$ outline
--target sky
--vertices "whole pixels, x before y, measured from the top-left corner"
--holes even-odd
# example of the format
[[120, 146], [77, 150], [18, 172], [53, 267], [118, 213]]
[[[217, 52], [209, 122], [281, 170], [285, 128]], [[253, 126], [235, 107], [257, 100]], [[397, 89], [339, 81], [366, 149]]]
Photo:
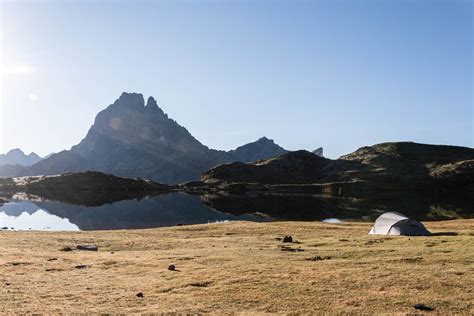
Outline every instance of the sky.
[[212, 148], [228, 150], [265, 136], [289, 150], [324, 148], [326, 157], [335, 158], [364, 146], [389, 141], [411, 141], [474, 147], [473, 76], [473, 2], [469, 0], [398, 0], [273, 1], [269, 0], [213, 1], [11, 1], [0, 1], [0, 125], [0, 153], [16, 147], [44, 155], [70, 148], [85, 136], [97, 113], [113, 102], [125, 91], [142, 93], [146, 97], [153, 95], [161, 108], [204, 144]]

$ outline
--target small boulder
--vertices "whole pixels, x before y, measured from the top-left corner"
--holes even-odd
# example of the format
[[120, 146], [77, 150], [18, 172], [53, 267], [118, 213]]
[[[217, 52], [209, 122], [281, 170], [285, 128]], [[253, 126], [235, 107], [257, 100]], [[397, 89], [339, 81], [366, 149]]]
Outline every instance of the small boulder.
[[173, 271], [174, 271], [176, 270], [176, 266], [172, 264], [168, 266], [168, 270]]
[[79, 245], [76, 247], [78, 250], [91, 251], [98, 251], [98, 247], [94, 245]]
[[66, 246], [62, 248], [61, 247], [60, 251], [68, 252], [74, 250], [70, 247]]
[[87, 265], [78, 265], [74, 267], [77, 269], [85, 269], [90, 267]]
[[285, 236], [282, 241], [284, 243], [292, 243], [293, 241], [293, 240], [292, 236], [288, 235], [289, 236]]
[[414, 308], [418, 310], [427, 311], [433, 311], [434, 309], [434, 308], [427, 306], [423, 304], [417, 304], [413, 305]]
[[136, 294], [137, 297], [142, 298], [144, 297], [144, 294], [141, 292], [140, 292]]

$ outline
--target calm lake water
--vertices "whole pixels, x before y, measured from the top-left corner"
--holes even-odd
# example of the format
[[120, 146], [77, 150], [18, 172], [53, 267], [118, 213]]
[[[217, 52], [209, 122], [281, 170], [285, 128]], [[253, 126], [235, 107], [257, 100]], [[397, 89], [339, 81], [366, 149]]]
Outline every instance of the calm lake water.
[[434, 201], [425, 197], [396, 197], [389, 199], [338, 199], [307, 195], [268, 195], [250, 196], [228, 195], [211, 195], [195, 196], [182, 193], [172, 193], [138, 200], [129, 200], [90, 207], [53, 201], [34, 201], [11, 199], [0, 207], [0, 229], [29, 230], [47, 230], [60, 231], [134, 229], [206, 223], [219, 223], [240, 220], [263, 222], [281, 220], [320, 221], [335, 224], [348, 220], [372, 221], [383, 211], [398, 211], [418, 220], [435, 220], [473, 217], [474, 209], [472, 201], [458, 199], [454, 201]]

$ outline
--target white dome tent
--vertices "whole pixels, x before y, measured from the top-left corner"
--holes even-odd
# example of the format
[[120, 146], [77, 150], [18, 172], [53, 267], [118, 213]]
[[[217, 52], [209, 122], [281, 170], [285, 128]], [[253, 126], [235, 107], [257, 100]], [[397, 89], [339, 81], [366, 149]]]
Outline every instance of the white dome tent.
[[423, 224], [415, 220], [410, 219], [404, 215], [396, 212], [388, 212], [379, 216], [376, 220], [373, 227], [368, 234], [385, 235], [395, 235], [418, 236], [430, 236], [431, 234], [425, 227]]

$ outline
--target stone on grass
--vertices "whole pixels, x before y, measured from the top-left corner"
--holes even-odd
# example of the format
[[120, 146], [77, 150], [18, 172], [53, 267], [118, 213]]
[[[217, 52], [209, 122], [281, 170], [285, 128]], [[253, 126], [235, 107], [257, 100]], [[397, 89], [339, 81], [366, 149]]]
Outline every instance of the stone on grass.
[[94, 245], [79, 245], [76, 247], [78, 250], [91, 251], [98, 251], [98, 247]]
[[427, 306], [423, 304], [417, 304], [413, 305], [414, 308], [419, 310], [428, 311], [433, 311], [434, 309], [434, 308]]

